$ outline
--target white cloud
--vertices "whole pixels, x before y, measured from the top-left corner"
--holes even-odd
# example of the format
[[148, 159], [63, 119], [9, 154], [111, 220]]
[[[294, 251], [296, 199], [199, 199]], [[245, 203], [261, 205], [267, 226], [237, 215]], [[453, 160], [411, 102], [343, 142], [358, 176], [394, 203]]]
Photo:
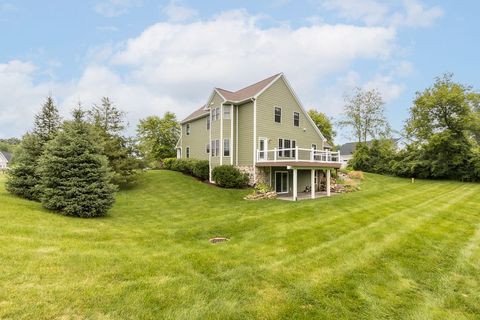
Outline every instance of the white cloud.
[[106, 0], [97, 3], [94, 8], [95, 12], [110, 18], [119, 16], [127, 13], [130, 8], [142, 5], [142, 0]]
[[[132, 125], [140, 118], [153, 114], [161, 115], [168, 110], [174, 111], [181, 119], [206, 101], [213, 87], [217, 86], [235, 90], [278, 72], [284, 72], [304, 103], [306, 107], [315, 106], [328, 113], [333, 114], [340, 112], [332, 101], [342, 99], [344, 90], [351, 85], [365, 82], [383, 86], [390, 97], [394, 97], [396, 93], [394, 77], [384, 78], [380, 74], [372, 79], [361, 79], [353, 72], [348, 71], [354, 62], [364, 60], [383, 62], [390, 58], [396, 47], [396, 33], [394, 28], [323, 24], [294, 28], [285, 24], [266, 28], [260, 26], [259, 17], [250, 15], [243, 11], [230, 11], [218, 15], [210, 19], [179, 23], [169, 22], [158, 23], [148, 28], [138, 36], [123, 43], [111, 43], [88, 53], [88, 64], [81, 76], [67, 83], [55, 83], [51, 82], [35, 84], [35, 67], [30, 63], [15, 61], [0, 66], [0, 96], [9, 98], [0, 100], [0, 127], [5, 136], [19, 135], [24, 132], [46, 96], [52, 91], [57, 98], [65, 115], [79, 100], [86, 106], [99, 101], [102, 96], [108, 96], [121, 108], [127, 111]], [[331, 80], [346, 73], [348, 77], [331, 84]]]
[[396, 27], [430, 27], [438, 18], [442, 17], [444, 13], [441, 7], [435, 6], [427, 8], [418, 0], [386, 1], [372, 0], [324, 0], [320, 2], [324, 8], [338, 12], [339, 16], [351, 21], [362, 21], [367, 25], [371, 26], [376, 25], [380, 25]]
[[169, 21], [174, 22], [183, 22], [191, 19], [198, 16], [198, 12], [192, 8], [182, 4], [177, 0], [171, 0], [167, 5], [163, 7], [162, 11], [167, 17]]

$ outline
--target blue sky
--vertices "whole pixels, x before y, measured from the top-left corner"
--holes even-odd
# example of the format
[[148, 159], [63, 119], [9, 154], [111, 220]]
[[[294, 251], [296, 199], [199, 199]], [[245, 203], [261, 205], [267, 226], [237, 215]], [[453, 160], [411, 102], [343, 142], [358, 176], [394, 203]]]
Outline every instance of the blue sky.
[[[0, 137], [20, 136], [31, 127], [31, 120], [47, 95], [52, 93], [65, 117], [79, 101], [87, 107], [99, 101], [102, 96], [108, 96], [127, 112], [132, 134], [138, 119], [153, 114], [161, 115], [168, 110], [175, 111], [180, 119], [205, 102], [214, 86], [235, 90], [278, 72], [284, 72], [306, 107], [314, 107], [337, 119], [342, 114], [343, 96], [356, 87], [377, 88], [385, 98], [388, 118], [395, 129], [401, 129], [416, 91], [422, 90], [433, 82], [434, 77], [446, 72], [454, 72], [456, 80], [480, 88], [478, 59], [480, 22], [475, 15], [480, 11], [480, 2], [472, 0], [463, 2], [420, 0], [343, 0], [203, 1], [94, 0], [86, 1], [16, 1], [0, 0], [0, 96]], [[338, 142], [348, 141], [348, 133], [339, 133]]]

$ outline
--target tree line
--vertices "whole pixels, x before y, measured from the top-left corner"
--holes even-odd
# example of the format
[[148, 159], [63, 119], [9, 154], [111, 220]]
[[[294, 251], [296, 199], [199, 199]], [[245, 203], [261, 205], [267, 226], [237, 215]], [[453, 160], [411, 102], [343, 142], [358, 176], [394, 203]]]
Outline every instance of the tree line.
[[[360, 92], [347, 102], [345, 118], [340, 124], [352, 128], [359, 143], [350, 164], [355, 169], [370, 172], [394, 175], [404, 177], [412, 177], [436, 179], [452, 179], [464, 181], [480, 181], [480, 94], [471, 87], [454, 81], [452, 74], [447, 74], [436, 78], [433, 85], [416, 94], [403, 130], [399, 133], [403, 142], [403, 148], [397, 148], [396, 143], [391, 137], [391, 131], [384, 117], [384, 104], [378, 92]], [[369, 137], [375, 139], [370, 143], [366, 143]]]
[[38, 201], [47, 209], [53, 210], [65, 215], [83, 217], [91, 217], [104, 216], [114, 203], [116, 191], [122, 188], [129, 188], [137, 184], [143, 168], [158, 166], [161, 159], [174, 156], [176, 143], [179, 137], [179, 125], [174, 114], [167, 112], [163, 118], [154, 116], [141, 120], [137, 128], [138, 138], [126, 137], [124, 132], [127, 125], [125, 112], [116, 107], [108, 97], [101, 98], [101, 103], [86, 110], [80, 104], [71, 112], [71, 119], [63, 120], [52, 97], [47, 98], [40, 111], [34, 118], [33, 130], [25, 134], [21, 140], [11, 139], [5, 142], [0, 146], [11, 148], [4, 151], [14, 151], [13, 164], [8, 173], [6, 188], [10, 193], [29, 200]]

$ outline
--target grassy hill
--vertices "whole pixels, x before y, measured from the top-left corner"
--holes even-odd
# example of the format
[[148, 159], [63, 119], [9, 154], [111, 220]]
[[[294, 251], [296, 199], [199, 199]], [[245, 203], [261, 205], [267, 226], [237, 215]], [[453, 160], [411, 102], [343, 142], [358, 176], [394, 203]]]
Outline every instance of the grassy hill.
[[[419, 181], [413, 185], [407, 180], [368, 174], [360, 192], [334, 197], [299, 202], [271, 201], [248, 202], [241, 199], [247, 191], [221, 190], [175, 172], [157, 171], [148, 173], [138, 188], [119, 193], [116, 204], [107, 218], [87, 220], [60, 216], [43, 210], [39, 204], [18, 199], [7, 194], [0, 175], [0, 318], [24, 319], [180, 319], [311, 318], [354, 319], [394, 318], [427, 319], [473, 319], [480, 315], [480, 185], [455, 182]], [[207, 241], [212, 236], [229, 236], [230, 242], [213, 245]]]

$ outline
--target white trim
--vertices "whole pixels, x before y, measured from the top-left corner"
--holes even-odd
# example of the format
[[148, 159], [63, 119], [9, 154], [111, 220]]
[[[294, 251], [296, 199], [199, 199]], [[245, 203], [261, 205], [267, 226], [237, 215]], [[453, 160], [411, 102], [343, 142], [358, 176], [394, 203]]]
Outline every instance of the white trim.
[[220, 141], [222, 141], [220, 148], [220, 165], [223, 165], [223, 157], [224, 152], [223, 143], [224, 142], [223, 135], [223, 123], [224, 113], [223, 115], [224, 109], [224, 105], [225, 104], [221, 103], [220, 110]]
[[264, 144], [264, 151], [263, 149], [264, 154], [264, 158], [262, 159], [261, 160], [259, 156], [258, 159], [259, 160], [268, 161], [268, 138], [266, 137], [259, 137], [258, 140], [258, 155], [259, 155], [261, 151], [260, 148], [260, 143], [262, 140], [265, 141]]
[[236, 106], [236, 138], [235, 148], [236, 150], [235, 152], [236, 164], [238, 167], [238, 110], [239, 106]]
[[292, 195], [293, 201], [297, 201], [298, 195], [298, 170], [297, 168], [293, 168], [293, 186]]
[[189, 123], [202, 118], [203, 117], [205, 117], [209, 114], [201, 114], [203, 115], [196, 116], [196, 117], [185, 120], [184, 120], [180, 122], [179, 123], [183, 125], [184, 124]]
[[271, 86], [280, 78], [283, 76], [283, 73], [281, 73], [266, 86], [253, 97], [254, 98], [256, 99]]
[[256, 182], [256, 154], [257, 134], [257, 116], [256, 112], [257, 108], [257, 99], [254, 100], [253, 110], [254, 122], [253, 127], [254, 125], [253, 132], [253, 174], [254, 178], [253, 180], [255, 184]]
[[233, 123], [234, 113], [234, 106], [232, 103], [230, 106], [230, 144], [231, 144], [230, 149], [230, 164], [233, 165], [233, 148], [232, 148], [234, 141], [233, 131], [234, 129]]
[[277, 192], [277, 194], [285, 194], [289, 193], [289, 171], [274, 171], [274, 187], [273, 187], [276, 192], [276, 183], [277, 177], [276, 179], [277, 173], [286, 173], [287, 175], [287, 191], [283, 192]]
[[[212, 167], [211, 163], [212, 153], [212, 120], [210, 124], [209, 137], [210, 148], [209, 159], [209, 180], [211, 183], [213, 182], [212, 177]], [[211, 119], [211, 117], [212, 111], [210, 107], [209, 109], [209, 115]]]

